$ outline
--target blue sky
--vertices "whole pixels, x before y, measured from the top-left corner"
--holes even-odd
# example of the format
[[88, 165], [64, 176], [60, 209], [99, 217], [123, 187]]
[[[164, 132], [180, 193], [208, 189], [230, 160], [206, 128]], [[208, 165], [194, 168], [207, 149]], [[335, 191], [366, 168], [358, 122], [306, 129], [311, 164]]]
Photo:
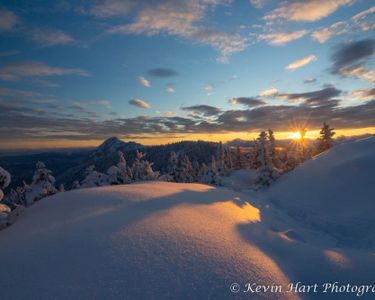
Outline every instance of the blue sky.
[[[159, 143], [181, 139], [192, 139], [208, 135], [216, 141], [225, 133], [235, 138], [236, 133], [253, 132], [270, 127], [279, 132], [290, 131], [286, 119], [305, 119], [308, 130], [316, 130], [321, 121], [331, 122], [336, 128], [353, 129], [374, 128], [374, 50], [375, 8], [372, 1], [350, 0], [325, 1], [321, 0], [289, 1], [258, 0], [242, 1], [218, 0], [155, 1], [107, 0], [100, 1], [3, 1], [0, 7], [0, 100], [2, 125], [0, 131], [2, 147], [39, 147], [62, 145], [94, 144], [107, 137], [116, 135], [122, 138], [140, 140], [145, 143]], [[281, 116], [286, 118], [274, 121]]]

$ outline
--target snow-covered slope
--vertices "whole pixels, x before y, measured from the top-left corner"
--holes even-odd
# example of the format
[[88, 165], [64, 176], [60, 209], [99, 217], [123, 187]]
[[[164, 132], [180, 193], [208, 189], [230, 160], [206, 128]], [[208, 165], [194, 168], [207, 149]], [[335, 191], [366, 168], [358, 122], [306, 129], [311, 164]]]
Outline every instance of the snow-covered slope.
[[[355, 285], [372, 284], [375, 272], [374, 229], [373, 211], [375, 138], [373, 138], [338, 146], [284, 176], [270, 189], [261, 193], [247, 190], [242, 193], [227, 189], [198, 184], [184, 184], [161, 182], [151, 182], [69, 191], [46, 198], [27, 209], [15, 224], [0, 232], [0, 299], [249, 299], [358, 299], [355, 293], [322, 293], [322, 283], [335, 283]], [[297, 282], [319, 285], [318, 293], [244, 293], [246, 283], [282, 285], [285, 292], [288, 284]], [[252, 175], [248, 172], [236, 172], [228, 185], [243, 188], [244, 184]], [[241, 290], [237, 293], [230, 293], [231, 283], [239, 283]], [[373, 299], [374, 293], [367, 293], [359, 299]]]
[[375, 247], [375, 220], [374, 216], [375, 206], [375, 137], [339, 145], [300, 166], [293, 171], [285, 175], [266, 192], [266, 198], [283, 208], [292, 216], [315, 227], [331, 234], [337, 238], [340, 243], [349, 246]]
[[28, 299], [31, 294], [37, 299], [227, 299], [231, 296], [229, 287], [232, 282], [255, 278], [261, 282], [270, 284], [274, 282], [287, 283], [287, 278], [274, 261], [256, 247], [245, 242], [236, 228], [240, 223], [260, 222], [259, 210], [245, 202], [247, 196], [199, 184], [180, 184], [155, 182], [79, 190], [59, 194], [45, 199], [30, 207], [18, 222], [0, 233], [1, 246], [0, 251], [1, 262], [0, 275], [0, 299]]
[[232, 172], [229, 176], [223, 177], [222, 182], [223, 186], [230, 188], [236, 191], [240, 191], [245, 190], [252, 189], [254, 188], [254, 184], [257, 176], [257, 173], [255, 169], [241, 169], [239, 170], [232, 171]]

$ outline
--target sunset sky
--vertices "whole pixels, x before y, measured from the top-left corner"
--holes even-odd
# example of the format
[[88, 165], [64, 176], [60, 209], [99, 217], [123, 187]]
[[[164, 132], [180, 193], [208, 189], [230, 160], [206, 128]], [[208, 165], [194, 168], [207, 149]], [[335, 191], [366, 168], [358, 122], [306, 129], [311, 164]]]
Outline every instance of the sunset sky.
[[252, 139], [261, 129], [273, 128], [279, 138], [287, 138], [301, 126], [306, 127], [311, 137], [315, 137], [322, 123], [327, 122], [338, 130], [338, 134], [375, 133], [375, 11], [374, 0], [297, 0], [293, 1], [253, 0], [160, 0], [148, 1], [124, 0], [90, 1], [78, 0], [74, 1], [2, 1], [0, 7], [0, 148], [32, 148], [92, 146], [111, 136], [151, 144], [200, 139], [225, 141], [236, 138]]

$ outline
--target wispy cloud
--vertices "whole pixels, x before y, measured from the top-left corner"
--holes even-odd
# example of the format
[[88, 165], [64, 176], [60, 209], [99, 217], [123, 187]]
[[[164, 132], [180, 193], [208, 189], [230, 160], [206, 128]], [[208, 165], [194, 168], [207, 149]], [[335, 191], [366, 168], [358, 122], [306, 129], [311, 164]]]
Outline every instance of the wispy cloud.
[[174, 87], [171, 85], [167, 85], [165, 88], [165, 92], [170, 93], [174, 93], [175, 91]]
[[106, 18], [123, 16], [128, 14], [136, 3], [136, 1], [128, 0], [103, 0], [105, 1], [100, 1], [98, 2], [90, 8], [89, 13], [99, 18]]
[[287, 65], [286, 68], [288, 70], [295, 70], [312, 62], [318, 59], [317, 58], [315, 55], [308, 55]]
[[354, 76], [361, 79], [364, 79], [373, 84], [375, 84], [375, 70], [371, 70], [361, 66], [355, 66], [351, 67], [345, 68], [340, 69], [339, 73], [342, 75], [347, 76]]
[[326, 86], [321, 89], [309, 92], [301, 93], [279, 93], [275, 95], [275, 98], [279, 98], [287, 100], [290, 102], [294, 102], [301, 103], [314, 106], [324, 106], [328, 104], [336, 106], [338, 103], [338, 101], [333, 99], [340, 95], [342, 91], [333, 86]]
[[190, 111], [197, 114], [202, 114], [206, 116], [211, 116], [218, 115], [221, 111], [221, 109], [213, 106], [207, 105], [192, 105], [194, 106], [185, 107], [181, 107], [181, 110]]
[[265, 40], [268, 44], [277, 46], [281, 46], [292, 41], [299, 39], [306, 35], [309, 32], [306, 30], [297, 30], [299, 31], [287, 32], [272, 33], [258, 34], [256, 39], [261, 40]]
[[44, 29], [36, 29], [31, 32], [30, 36], [32, 40], [45, 47], [59, 45], [65, 45], [72, 44], [76, 42], [74, 38], [72, 36], [65, 32], [60, 30]]
[[375, 99], [375, 88], [369, 88], [371, 89], [355, 90], [354, 90], [349, 93], [350, 97], [356, 99], [354, 100], [358, 100], [365, 101]]
[[165, 78], [177, 76], [179, 74], [174, 69], [162, 67], [158, 67], [160, 68], [154, 68], [147, 71], [147, 74], [150, 76], [157, 78]]
[[106, 108], [110, 109], [112, 108], [111, 104], [108, 100], [104, 99], [101, 99], [97, 100], [93, 100], [89, 102], [92, 104], [94, 104], [102, 106]]
[[33, 61], [25, 61], [21, 62], [17, 62], [4, 65], [0, 67], [0, 79], [3, 80], [13, 81], [24, 77], [41, 76], [57, 76], [68, 75], [89, 76], [89, 73], [87, 71], [77, 68], [67, 68], [55, 67], [47, 65], [41, 62]]
[[145, 87], [151, 87], [151, 85], [149, 81], [149, 80], [146, 79], [142, 76], [141, 75], [138, 79], [140, 84], [144, 86]]
[[150, 105], [148, 103], [141, 99], [130, 99], [128, 103], [134, 106], [145, 109], [149, 109], [150, 107]]
[[317, 79], [315, 78], [308, 78], [304, 80], [304, 83], [308, 84], [317, 82]]
[[214, 92], [214, 86], [212, 84], [208, 84], [203, 87], [203, 88], [207, 95], [207, 96], [211, 96]]
[[228, 101], [231, 105], [241, 104], [242, 105], [249, 107], [254, 107], [264, 105], [267, 103], [262, 100], [250, 97], [236, 97], [238, 98], [233, 98]]
[[14, 89], [10, 88], [0, 87], [0, 97], [5, 99], [13, 103], [25, 103], [32, 104], [51, 103], [56, 102], [54, 95], [37, 92], [28, 90]]
[[333, 37], [342, 35], [350, 33], [354, 33], [364, 31], [369, 31], [375, 28], [375, 6], [370, 8], [355, 15], [351, 18], [349, 20], [336, 22], [330, 26], [321, 28], [315, 31], [310, 36], [315, 40], [321, 43], [324, 43]]
[[328, 16], [337, 10], [340, 6], [348, 5], [354, 2], [354, 0], [290, 0], [281, 2], [280, 6], [272, 11], [264, 17], [264, 19], [271, 22], [276, 20], [297, 21], [302, 21], [311, 22], [319, 20]]
[[371, 83], [375, 83], [375, 70], [367, 69], [366, 63], [369, 58], [375, 54], [375, 40], [371, 39], [363, 39], [365, 40], [353, 41], [343, 44], [336, 48], [332, 56], [333, 66], [332, 64], [331, 72], [334, 74], [340, 74], [344, 76], [354, 76], [360, 78], [366, 79]]
[[19, 21], [18, 17], [11, 11], [5, 8], [1, 8], [0, 6], [0, 33], [3, 32], [11, 31]]
[[250, 2], [254, 7], [258, 8], [262, 8], [264, 5], [266, 1], [267, 0], [250, 0]]
[[138, 12], [132, 23], [114, 26], [108, 32], [114, 34], [144, 34], [148, 35], [165, 34], [181, 37], [196, 42], [204, 44], [208, 44], [215, 48], [219, 53], [218, 61], [226, 62], [231, 54], [244, 50], [247, 45], [247, 39], [239, 34], [235, 33], [227, 33], [216, 29], [201, 25], [200, 23], [204, 18], [207, 10], [218, 5], [228, 4], [231, 1], [225, 0], [214, 0], [210, 1], [204, 0], [193, 0], [189, 1], [163, 1], [148, 5], [143, 6]]
[[258, 95], [261, 97], [268, 97], [278, 93], [278, 90], [276, 88], [272, 87], [270, 87], [270, 88], [263, 91]]

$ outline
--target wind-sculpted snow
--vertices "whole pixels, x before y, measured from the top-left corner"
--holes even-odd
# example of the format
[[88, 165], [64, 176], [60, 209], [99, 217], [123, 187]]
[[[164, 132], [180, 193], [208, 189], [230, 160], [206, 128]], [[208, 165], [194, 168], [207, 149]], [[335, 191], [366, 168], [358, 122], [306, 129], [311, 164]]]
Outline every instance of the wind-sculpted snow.
[[266, 198], [280, 207], [285, 209], [290, 215], [306, 224], [323, 231], [327, 232], [336, 238], [339, 245], [375, 249], [375, 220], [374, 216], [375, 206], [375, 137], [339, 145], [307, 162], [284, 176], [265, 193]]
[[[44, 199], [27, 209], [15, 224], [0, 232], [0, 299], [154, 299], [158, 300], [183, 299], [358, 299], [353, 293], [322, 293], [322, 284], [327, 283], [372, 284], [375, 271], [375, 257], [372, 251], [364, 251], [339, 248], [332, 238], [318, 231], [313, 231], [290, 218], [271, 203], [258, 197], [259, 193], [248, 191], [244, 194], [221, 188], [198, 184], [157, 182], [152, 182], [84, 189], [61, 193]], [[289, 284], [298, 284], [319, 284], [318, 294], [287, 292]], [[266, 287], [283, 286], [282, 292], [249, 292], [247, 283]], [[364, 294], [360, 299], [372, 299], [373, 294]]]
[[[236, 227], [241, 224], [261, 223], [260, 211], [247, 202], [247, 196], [226, 190], [198, 184], [182, 184], [155, 182], [79, 190], [57, 194], [31, 206], [18, 222], [1, 233], [0, 298], [5, 299], [200, 299], [235, 299], [237, 295], [231, 293], [229, 287], [234, 282], [246, 283], [250, 279], [265, 284], [279, 283], [286, 284], [290, 281], [275, 262], [265, 253], [256, 246], [244, 240]], [[275, 299], [297, 299], [295, 295], [277, 294]], [[267, 299], [267, 294], [259, 294], [256, 298]]]

